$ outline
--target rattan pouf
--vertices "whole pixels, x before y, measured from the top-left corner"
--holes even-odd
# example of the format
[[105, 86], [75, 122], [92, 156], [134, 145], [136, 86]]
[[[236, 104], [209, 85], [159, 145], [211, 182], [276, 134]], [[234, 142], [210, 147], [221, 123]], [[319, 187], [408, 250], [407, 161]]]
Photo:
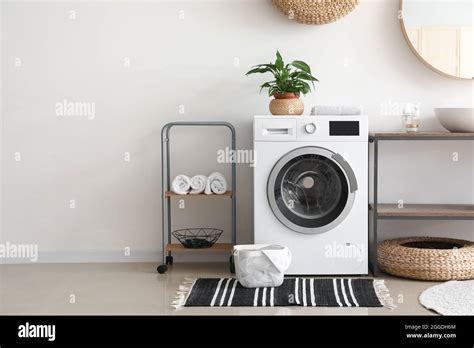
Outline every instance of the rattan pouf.
[[407, 278], [415, 279], [439, 281], [474, 279], [474, 242], [456, 239], [427, 237], [412, 237], [387, 240], [381, 243], [378, 248], [377, 256], [379, 267], [384, 271], [390, 274]]
[[273, 0], [273, 4], [291, 19], [295, 19], [297, 22], [307, 24], [325, 24], [333, 22], [343, 17], [353, 10], [358, 4], [358, 0]]

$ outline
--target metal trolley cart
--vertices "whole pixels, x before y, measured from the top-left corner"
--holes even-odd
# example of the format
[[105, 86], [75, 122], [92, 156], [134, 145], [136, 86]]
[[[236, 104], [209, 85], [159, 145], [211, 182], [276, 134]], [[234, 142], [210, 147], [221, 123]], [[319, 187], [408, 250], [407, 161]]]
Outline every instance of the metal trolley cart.
[[[197, 249], [187, 248], [180, 244], [176, 243], [171, 243], [171, 201], [172, 197], [191, 197], [191, 195], [177, 195], [171, 191], [170, 164], [170, 130], [174, 127], [227, 127], [231, 133], [231, 149], [235, 154], [236, 146], [236, 134], [234, 126], [227, 122], [170, 122], [163, 127], [161, 135], [162, 147], [162, 159], [161, 163], [162, 167], [162, 245], [163, 255], [162, 264], [157, 267], [158, 273], [162, 274], [167, 271], [169, 265], [173, 264], [172, 252], [198, 252], [202, 253], [209, 252], [222, 252], [231, 254], [232, 249], [236, 242], [236, 163], [232, 160], [231, 167], [231, 190], [222, 195], [206, 195], [204, 194], [192, 195], [193, 199], [224, 199], [224, 197], [231, 198], [231, 212], [232, 216], [231, 229], [232, 243], [216, 243], [208, 248]], [[234, 272], [234, 268], [232, 256], [229, 259], [231, 273]]]

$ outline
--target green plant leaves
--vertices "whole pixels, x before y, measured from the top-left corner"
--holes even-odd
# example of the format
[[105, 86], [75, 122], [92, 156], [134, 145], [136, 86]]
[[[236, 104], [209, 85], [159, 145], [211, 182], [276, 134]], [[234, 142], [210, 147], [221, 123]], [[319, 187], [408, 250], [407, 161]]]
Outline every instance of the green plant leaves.
[[279, 90], [277, 86], [275, 85], [270, 88], [269, 89], [268, 94], [269, 96], [273, 96], [274, 94], [279, 93]]
[[259, 93], [263, 90], [261, 89], [267, 88], [271, 88], [274, 84], [275, 81], [269, 81], [271, 82], [267, 82], [261, 85], [260, 87], [260, 91]]
[[307, 73], [300, 71], [296, 71], [290, 74], [292, 75], [289, 75], [293, 78], [298, 78], [303, 80], [312, 81], [320, 81], [313, 76]]
[[311, 70], [309, 66], [309, 65], [302, 61], [301, 61], [296, 60], [289, 64], [291, 65], [298, 69], [299, 69], [309, 74], [311, 74]]
[[276, 56], [276, 58], [275, 65], [278, 71], [279, 70], [283, 70], [284, 68], [284, 63], [281, 55], [277, 49]]
[[301, 92], [302, 90], [303, 94], [305, 94], [309, 93], [311, 90], [311, 88], [309, 84], [303, 81], [299, 81], [298, 86], [302, 87], [301, 88]]
[[314, 88], [314, 82], [319, 80], [312, 75], [309, 65], [302, 61], [296, 60], [285, 66], [283, 59], [279, 51], [277, 49], [275, 63], [263, 64], [256, 65], [249, 71], [245, 74], [248, 75], [258, 73], [272, 73], [275, 79], [271, 81], [263, 83], [260, 87], [260, 91], [265, 88], [268, 88], [268, 93], [270, 97], [277, 93], [281, 93], [292, 92], [299, 96], [302, 92], [305, 95], [311, 91], [311, 86], [305, 81], [310, 81]]
[[246, 73], [246, 75], [254, 74], [255, 73], [259, 73], [274, 72], [276, 69], [269, 64], [262, 64], [255, 66], [255, 67]]

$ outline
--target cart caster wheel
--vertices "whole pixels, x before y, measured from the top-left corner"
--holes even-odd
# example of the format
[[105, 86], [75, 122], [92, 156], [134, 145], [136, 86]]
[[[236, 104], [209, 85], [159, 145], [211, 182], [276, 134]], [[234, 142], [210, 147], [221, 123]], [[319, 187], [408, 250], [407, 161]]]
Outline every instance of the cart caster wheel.
[[230, 256], [229, 260], [229, 264], [230, 272], [233, 274], [235, 274], [235, 267], [234, 260], [233, 256]]
[[161, 274], [165, 273], [168, 269], [167, 265], [164, 264], [157, 267], [157, 269], [158, 273]]
[[166, 265], [172, 265], [173, 263], [173, 256], [166, 256]]

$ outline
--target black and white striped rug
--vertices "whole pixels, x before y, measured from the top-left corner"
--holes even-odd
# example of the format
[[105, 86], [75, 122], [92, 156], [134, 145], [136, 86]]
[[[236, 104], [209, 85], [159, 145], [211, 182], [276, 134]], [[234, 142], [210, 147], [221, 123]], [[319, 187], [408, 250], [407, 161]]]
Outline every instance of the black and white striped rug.
[[243, 306], [302, 306], [349, 307], [381, 307], [394, 308], [393, 302], [383, 280], [336, 278], [332, 279], [322, 278], [286, 278], [280, 287], [256, 288], [245, 288], [234, 278], [201, 278], [193, 280], [189, 278], [183, 283], [173, 304], [176, 308], [184, 306], [189, 307], [197, 306], [204, 307]]

